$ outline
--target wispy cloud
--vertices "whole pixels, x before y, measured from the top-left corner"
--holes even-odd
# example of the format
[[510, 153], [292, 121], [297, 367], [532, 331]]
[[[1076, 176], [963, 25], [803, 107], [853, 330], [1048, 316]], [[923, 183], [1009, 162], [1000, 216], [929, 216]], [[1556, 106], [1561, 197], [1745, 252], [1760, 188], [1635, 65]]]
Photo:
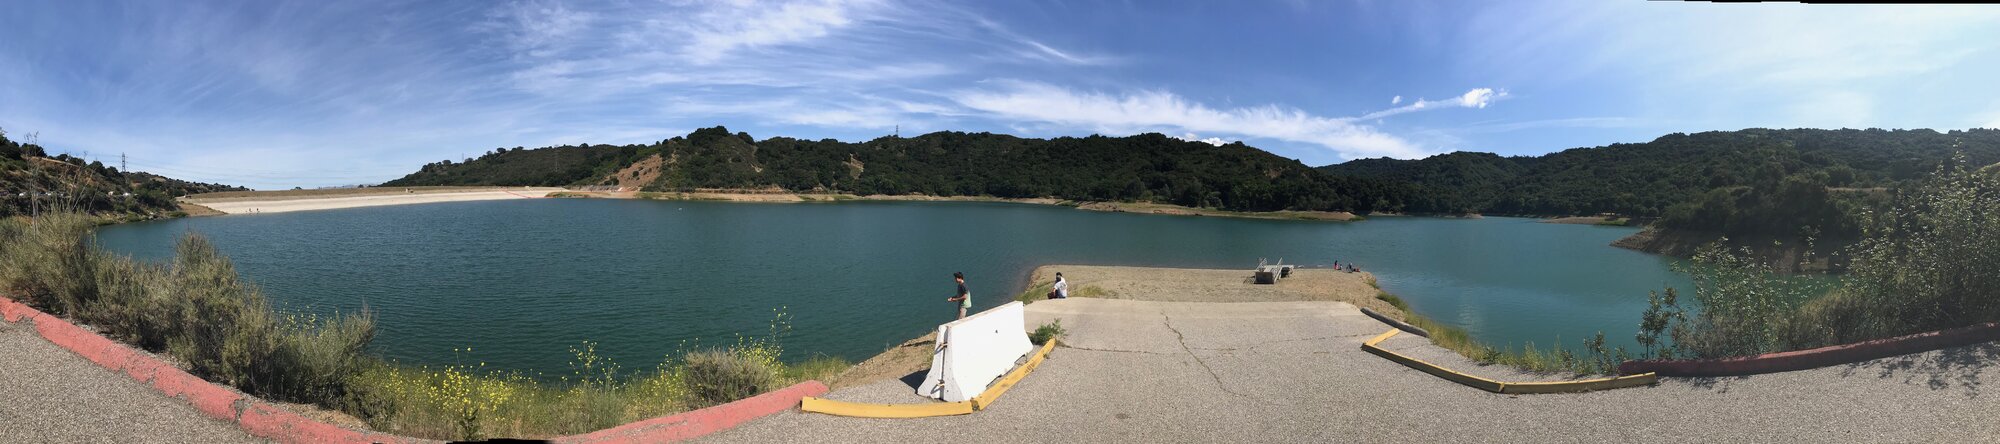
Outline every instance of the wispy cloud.
[[1028, 50], [1023, 51], [1019, 54], [1028, 59], [1072, 65], [1090, 66], [1111, 64], [1118, 59], [1112, 57], [1079, 55], [1057, 49], [1037, 41], [1023, 38], [1019, 41], [1027, 46]]
[[882, 2], [871, 0], [807, 0], [778, 4], [744, 1], [716, 2], [694, 16], [654, 22], [681, 33], [689, 39], [681, 51], [691, 61], [698, 64], [713, 64], [739, 50], [803, 42], [824, 37], [861, 20], [870, 8], [881, 6]]
[[[1976, 82], [1968, 72], [1992, 73], [1994, 54], [2000, 51], [2000, 10], [1966, 5], [1885, 5], [1806, 9], [1795, 5], [1745, 5], [1728, 8], [1642, 2], [1551, 2], [1524, 9], [1517, 5], [1478, 7], [1460, 35], [1467, 50], [1454, 69], [1484, 73], [1523, 91], [1562, 91], [1584, 97], [1576, 88], [1588, 88], [1588, 97], [1602, 97], [1625, 109], [1613, 112], [1696, 120], [1707, 126], [1738, 128], [1746, 126], [1937, 126], [1931, 116], [1952, 100], [1925, 100], [1927, 111], [1882, 112], [1917, 95], [1962, 91]], [[1834, 109], [1854, 112], [1836, 116]]]
[[1020, 81], [995, 81], [1001, 88], [965, 90], [952, 95], [956, 103], [971, 109], [1012, 119], [1052, 123], [1087, 128], [1106, 133], [1119, 134], [1158, 131], [1219, 133], [1312, 144], [1333, 150], [1345, 158], [1384, 156], [1404, 158], [1419, 157], [1431, 152], [1402, 139], [1347, 118], [1317, 116], [1298, 109], [1272, 105], [1220, 109], [1192, 102], [1169, 92], [1153, 90], [1118, 95], [1074, 90], [1044, 83]]
[[558, 0], [538, 0], [504, 5], [493, 11], [491, 21], [483, 24], [480, 28], [501, 34], [510, 49], [521, 55], [532, 57], [548, 57], [557, 55], [598, 17], [594, 13], [570, 8]]
[[[217, 3], [193, 0], [102, 8], [62, 1], [9, 4], [15, 38], [0, 39], [0, 107], [0, 125], [17, 132], [40, 131], [52, 147], [96, 153], [127, 152], [148, 165], [195, 173], [190, 178], [275, 187], [387, 180], [423, 163], [503, 146], [651, 141], [716, 123], [761, 135], [855, 138], [943, 129], [1021, 131], [1042, 135], [1160, 133], [1212, 143], [1238, 140], [1312, 162], [1372, 156], [1410, 157], [1479, 145], [1531, 150], [1655, 136], [1672, 121], [1672, 130], [1765, 126], [2000, 126], [2000, 105], [1979, 94], [2000, 67], [2000, 11], [1981, 8], [1720, 8], [1629, 2], [1558, 2], [1532, 7], [1439, 8], [1425, 3], [1319, 4], [1306, 9], [1169, 5], [1139, 9], [1110, 2], [1030, 4], [901, 0], [747, 0], [443, 2], [392, 1]], [[1093, 19], [1138, 13], [1148, 18], [1121, 24]]]
[[[1475, 88], [1455, 98], [1437, 101], [1419, 99], [1411, 104], [1370, 113], [1358, 118], [1364, 120], [1377, 119], [1400, 114], [1418, 111], [1452, 107], [1475, 108], [1485, 108], [1493, 101], [1507, 97], [1505, 90], [1497, 91], [1491, 88]], [[1401, 96], [1396, 96], [1392, 101], [1392, 105], [1401, 102]]]

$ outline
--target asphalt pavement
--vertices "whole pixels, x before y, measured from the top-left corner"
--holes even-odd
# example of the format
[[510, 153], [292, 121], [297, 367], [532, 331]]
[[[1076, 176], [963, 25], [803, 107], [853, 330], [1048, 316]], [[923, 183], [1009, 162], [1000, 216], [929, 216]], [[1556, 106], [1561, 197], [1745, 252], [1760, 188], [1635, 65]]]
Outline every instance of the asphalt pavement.
[[17, 443], [122, 442], [164, 443], [221, 443], [260, 442], [229, 423], [208, 418], [184, 402], [167, 396], [120, 373], [107, 370], [42, 338], [34, 332], [32, 324], [0, 322], [0, 442]]
[[[1735, 378], [1665, 378], [1656, 386], [1577, 394], [1499, 395], [1455, 384], [1366, 353], [1359, 344], [1389, 328], [1342, 302], [1165, 302], [1071, 298], [1029, 304], [1027, 329], [1058, 318], [1070, 334], [1042, 366], [987, 410], [964, 416], [914, 419], [860, 419], [789, 411], [705, 438], [707, 442], [1334, 442], [2000, 442], [2000, 396], [1982, 382], [2000, 377], [2000, 342], [1812, 370]], [[1508, 380], [1553, 378], [1481, 366], [1412, 335], [1399, 335], [1383, 345], [1453, 368]], [[890, 403], [927, 402], [912, 391], [918, 375], [835, 391], [829, 399]]]

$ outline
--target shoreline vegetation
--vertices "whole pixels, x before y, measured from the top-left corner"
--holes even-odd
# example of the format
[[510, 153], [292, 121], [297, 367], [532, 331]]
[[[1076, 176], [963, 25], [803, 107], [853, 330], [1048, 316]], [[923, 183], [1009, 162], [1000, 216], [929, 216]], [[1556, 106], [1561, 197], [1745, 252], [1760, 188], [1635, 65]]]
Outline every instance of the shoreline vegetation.
[[551, 187], [414, 186], [410, 187], [377, 187], [319, 190], [246, 191], [200, 194], [180, 198], [179, 202], [188, 216], [246, 213], [246, 209], [255, 208], [260, 212], [278, 212], [477, 200], [460, 196], [499, 199], [528, 197], [625, 199], [757, 203], [819, 203], [885, 201], [943, 202], [998, 202], [1058, 206], [1090, 211], [1187, 216], [1225, 217], [1282, 220], [1335, 221], [1358, 221], [1366, 219], [1346, 211], [1232, 211], [1157, 203], [1076, 201], [1051, 198], [1009, 198], [986, 196], [864, 195], [838, 193], [801, 193], [773, 190], [704, 190], [677, 192], [574, 190]]
[[1000, 202], [1060, 206], [1092, 211], [1191, 216], [1226, 217], [1285, 220], [1356, 221], [1364, 219], [1352, 213], [1333, 211], [1233, 211], [1187, 207], [1171, 204], [1136, 202], [1101, 202], [1068, 200], [1052, 198], [1010, 198], [986, 196], [876, 195], [860, 195], [840, 193], [800, 193], [771, 190], [706, 190], [681, 192], [621, 191], [565, 191], [552, 193], [547, 197], [562, 198], [602, 198], [682, 201], [705, 201], [771, 203], [819, 203], [875, 201], [970, 202]]
[[488, 369], [472, 348], [455, 350], [455, 363], [441, 366], [413, 366], [380, 359], [367, 352], [376, 330], [370, 312], [321, 315], [277, 310], [255, 287], [240, 279], [230, 260], [200, 236], [189, 234], [178, 243], [175, 258], [164, 263], [145, 262], [103, 251], [90, 240], [89, 229], [106, 221], [78, 214], [46, 214], [33, 219], [18, 217], [0, 219], [0, 290], [18, 301], [161, 357], [202, 378], [341, 424], [363, 424], [377, 431], [434, 439], [477, 439], [496, 436], [531, 438], [590, 432], [638, 420], [721, 404], [806, 380], [824, 378], [849, 367], [843, 360], [819, 356], [796, 362], [784, 362], [781, 341], [789, 333], [789, 316], [776, 309], [768, 337], [739, 337], [724, 345], [687, 344], [650, 368], [628, 371], [597, 354], [595, 343], [585, 342], [568, 350], [574, 357], [570, 375], [532, 375]]

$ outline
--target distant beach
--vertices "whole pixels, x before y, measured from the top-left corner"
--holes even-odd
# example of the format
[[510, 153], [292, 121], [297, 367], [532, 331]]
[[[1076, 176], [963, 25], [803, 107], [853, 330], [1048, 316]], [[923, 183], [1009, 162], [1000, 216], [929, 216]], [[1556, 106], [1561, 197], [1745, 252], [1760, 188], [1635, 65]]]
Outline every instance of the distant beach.
[[540, 187], [386, 187], [328, 190], [255, 191], [200, 194], [181, 198], [181, 203], [208, 209], [221, 214], [241, 214], [274, 213], [426, 203], [541, 198], [564, 190], [560, 188]]

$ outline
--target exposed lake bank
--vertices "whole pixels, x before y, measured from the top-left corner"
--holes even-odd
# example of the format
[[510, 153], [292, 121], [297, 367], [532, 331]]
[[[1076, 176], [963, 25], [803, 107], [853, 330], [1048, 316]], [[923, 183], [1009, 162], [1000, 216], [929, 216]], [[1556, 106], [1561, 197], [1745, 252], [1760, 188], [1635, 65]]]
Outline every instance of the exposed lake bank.
[[782, 191], [762, 192], [748, 192], [741, 190], [673, 192], [615, 191], [584, 191], [572, 190], [552, 194], [548, 197], [635, 199], [682, 201], [711, 201], [777, 203], [801, 203], [867, 201], [977, 202], [1002, 202], [1060, 206], [1093, 211], [1171, 215], [1251, 218], [1262, 219], [1341, 221], [1361, 220], [1360, 216], [1348, 212], [1304, 211], [1243, 212], [1155, 203], [1133, 202], [1101, 202], [1079, 201], [1050, 198], [1008, 198], [985, 196], [877, 195], [862, 195], [835, 193], [799, 193]]
[[543, 187], [377, 187], [321, 190], [250, 191], [197, 194], [178, 199], [190, 215], [272, 213], [430, 203], [539, 198], [564, 189]]

